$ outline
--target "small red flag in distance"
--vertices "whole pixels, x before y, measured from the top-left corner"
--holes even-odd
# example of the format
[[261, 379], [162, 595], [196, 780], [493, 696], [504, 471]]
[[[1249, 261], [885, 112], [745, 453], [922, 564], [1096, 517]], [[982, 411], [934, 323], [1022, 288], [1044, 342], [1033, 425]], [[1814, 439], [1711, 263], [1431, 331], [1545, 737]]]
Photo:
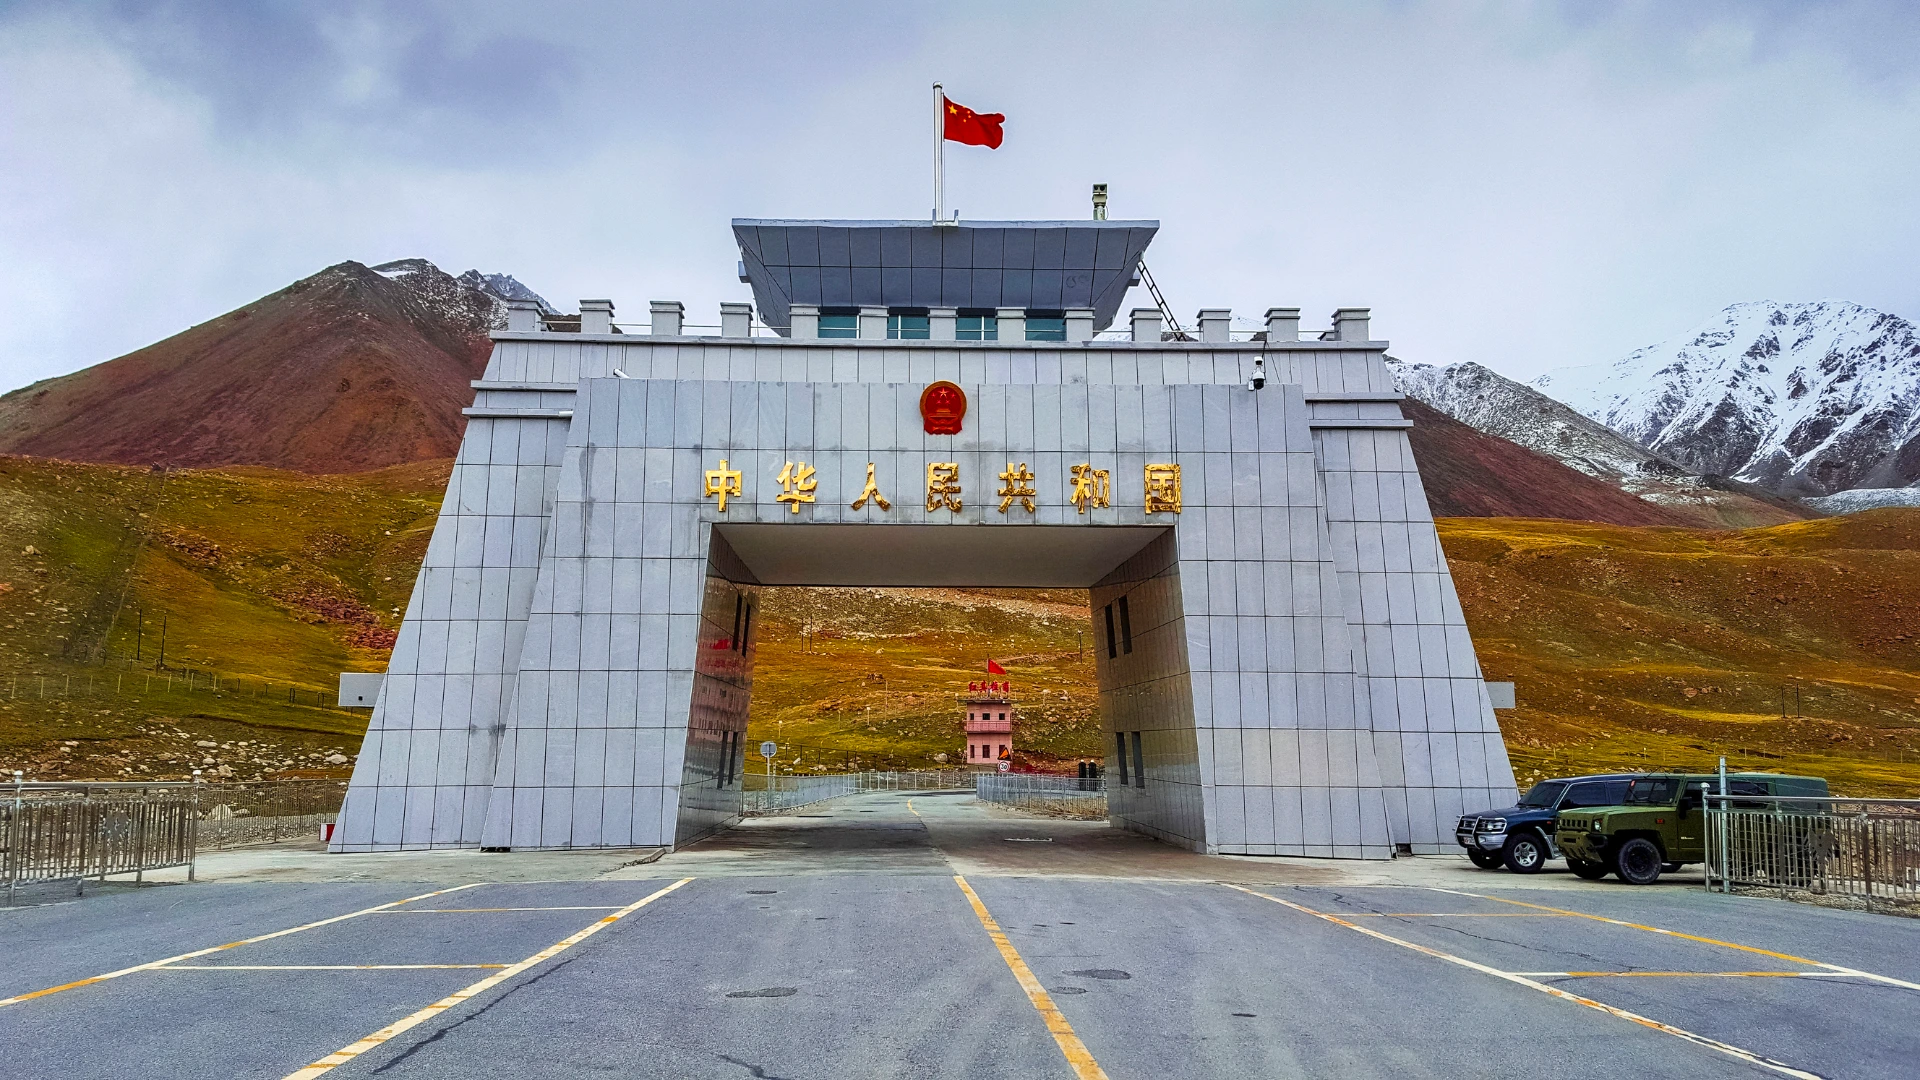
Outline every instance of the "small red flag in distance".
[[971, 109], [945, 99], [944, 139], [965, 144], [985, 146], [991, 149], [999, 149], [1003, 140], [1002, 124], [1005, 119], [1003, 114], [980, 114]]
[[987, 662], [987, 672], [990, 674], [999, 674], [1003, 675], [1007, 673], [1003, 667], [990, 659]]

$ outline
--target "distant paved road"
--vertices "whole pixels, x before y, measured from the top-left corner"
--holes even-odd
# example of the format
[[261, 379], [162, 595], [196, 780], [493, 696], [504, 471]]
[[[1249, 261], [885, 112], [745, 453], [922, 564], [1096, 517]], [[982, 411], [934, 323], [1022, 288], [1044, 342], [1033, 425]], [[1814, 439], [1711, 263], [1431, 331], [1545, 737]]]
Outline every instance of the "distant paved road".
[[583, 1077], [845, 1078], [856, 1077], [1644, 1077], [1800, 1076], [1913, 1078], [1920, 1066], [1920, 922], [1712, 895], [1682, 887], [1633, 888], [1453, 871], [1396, 872], [1192, 856], [1088, 824], [1015, 818], [955, 796], [872, 795], [748, 826], [657, 862], [588, 880], [483, 884], [213, 884], [108, 891], [79, 902], [0, 912], [0, 1041], [8, 1077]]

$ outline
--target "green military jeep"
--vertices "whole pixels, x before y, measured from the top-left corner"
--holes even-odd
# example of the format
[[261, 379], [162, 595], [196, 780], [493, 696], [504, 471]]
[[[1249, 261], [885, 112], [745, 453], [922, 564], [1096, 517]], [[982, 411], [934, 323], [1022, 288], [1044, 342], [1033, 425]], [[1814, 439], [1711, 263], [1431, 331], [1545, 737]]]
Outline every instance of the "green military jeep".
[[[1650, 885], [1662, 874], [1705, 859], [1705, 827], [1704, 793], [1717, 791], [1717, 774], [1666, 774], [1635, 777], [1621, 806], [1584, 808], [1556, 815], [1555, 840], [1575, 875], [1593, 881], [1613, 871], [1624, 882]], [[1773, 774], [1744, 773], [1727, 775], [1729, 795], [1824, 797], [1829, 793], [1824, 779]]]

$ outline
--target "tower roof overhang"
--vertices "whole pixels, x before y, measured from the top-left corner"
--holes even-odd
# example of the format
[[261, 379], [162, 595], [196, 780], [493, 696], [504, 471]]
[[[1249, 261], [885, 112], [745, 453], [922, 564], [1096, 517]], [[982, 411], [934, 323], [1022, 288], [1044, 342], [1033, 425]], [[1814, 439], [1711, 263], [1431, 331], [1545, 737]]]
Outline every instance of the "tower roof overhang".
[[741, 218], [732, 222], [744, 269], [763, 320], [784, 336], [793, 304], [839, 307], [1065, 310], [1092, 309], [1096, 331], [1112, 325], [1142, 255], [1160, 225], [1151, 220], [984, 221], [937, 225], [929, 221], [875, 220], [785, 220]]

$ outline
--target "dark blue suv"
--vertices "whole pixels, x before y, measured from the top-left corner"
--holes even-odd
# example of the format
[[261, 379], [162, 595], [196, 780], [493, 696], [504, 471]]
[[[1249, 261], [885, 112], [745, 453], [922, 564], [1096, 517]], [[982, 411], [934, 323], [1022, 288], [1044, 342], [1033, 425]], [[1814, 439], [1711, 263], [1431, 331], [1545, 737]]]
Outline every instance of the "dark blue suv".
[[1516, 873], [1541, 872], [1548, 860], [1560, 856], [1553, 839], [1555, 815], [1562, 810], [1623, 804], [1630, 781], [1638, 774], [1604, 774], [1544, 780], [1533, 786], [1513, 807], [1465, 815], [1457, 823], [1456, 838], [1474, 864], [1483, 869], [1507, 868]]

